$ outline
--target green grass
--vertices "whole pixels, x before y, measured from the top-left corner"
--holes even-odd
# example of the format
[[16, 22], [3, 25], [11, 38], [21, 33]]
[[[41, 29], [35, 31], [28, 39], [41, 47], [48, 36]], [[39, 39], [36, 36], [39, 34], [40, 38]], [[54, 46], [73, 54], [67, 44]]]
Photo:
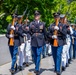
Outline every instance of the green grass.
[[6, 29], [2, 30], [4, 29], [0, 29], [0, 34], [6, 34]]

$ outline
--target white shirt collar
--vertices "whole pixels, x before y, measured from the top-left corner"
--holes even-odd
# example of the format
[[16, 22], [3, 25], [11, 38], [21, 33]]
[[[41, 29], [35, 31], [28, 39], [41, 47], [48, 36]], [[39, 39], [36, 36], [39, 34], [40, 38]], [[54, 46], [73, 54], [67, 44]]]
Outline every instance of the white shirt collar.
[[38, 24], [40, 22], [38, 19]]

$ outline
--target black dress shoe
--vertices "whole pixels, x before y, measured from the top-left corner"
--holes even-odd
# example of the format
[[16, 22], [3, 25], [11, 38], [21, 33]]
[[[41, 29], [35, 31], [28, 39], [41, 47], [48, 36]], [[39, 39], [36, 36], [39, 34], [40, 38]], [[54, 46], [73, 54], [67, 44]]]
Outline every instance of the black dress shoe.
[[26, 65], [26, 62], [24, 62], [23, 65]]
[[36, 70], [33, 72], [36, 73]]
[[35, 74], [38, 75], [40, 74]]
[[66, 67], [69, 67], [69, 64], [67, 62]]
[[61, 75], [61, 73], [59, 72], [55, 73], [58, 75]]
[[73, 59], [76, 59], [76, 57], [73, 57]]
[[48, 56], [51, 56], [51, 54], [48, 54]]
[[26, 67], [30, 66], [29, 65], [28, 61], [26, 64]]
[[58, 71], [54, 70], [55, 73]]
[[44, 59], [46, 56], [43, 56]]
[[15, 72], [16, 72], [18, 68], [17, 64], [16, 63]]
[[35, 71], [33, 72], [37, 75], [39, 75], [39, 71]]
[[35, 69], [34, 73], [38, 72], [36, 71]]
[[15, 70], [10, 69], [11, 75], [14, 75], [15, 71]]
[[14, 75], [14, 73], [11, 73], [11, 75]]
[[24, 67], [20, 66], [18, 67], [19, 71], [22, 71], [24, 69], [22, 68]]
[[68, 63], [71, 64], [71, 62], [72, 61], [68, 60]]
[[62, 67], [62, 71], [65, 71], [66, 68], [64, 67]]

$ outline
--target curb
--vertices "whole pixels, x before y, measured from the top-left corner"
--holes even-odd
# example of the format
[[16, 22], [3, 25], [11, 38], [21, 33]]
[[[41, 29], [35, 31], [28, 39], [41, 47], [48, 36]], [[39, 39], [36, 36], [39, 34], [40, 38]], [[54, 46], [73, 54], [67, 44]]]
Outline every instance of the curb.
[[0, 34], [0, 37], [6, 36], [4, 35], [6, 34], [2, 34], [1, 36]]

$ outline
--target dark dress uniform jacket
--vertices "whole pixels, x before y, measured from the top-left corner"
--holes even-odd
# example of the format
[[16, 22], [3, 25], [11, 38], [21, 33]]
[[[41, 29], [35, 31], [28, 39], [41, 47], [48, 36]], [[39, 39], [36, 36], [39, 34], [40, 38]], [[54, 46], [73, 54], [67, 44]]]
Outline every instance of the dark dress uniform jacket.
[[[14, 46], [19, 46], [20, 44], [19, 36], [18, 31], [19, 30], [14, 30]], [[10, 38], [9, 38], [11, 27], [10, 29], [11, 25], [10, 23], [7, 28], [7, 31], [6, 36], [9, 40], [8, 41], [8, 46], [9, 44]], [[15, 24], [15, 28], [20, 26], [16, 25]]]
[[[58, 34], [57, 36], [58, 40], [58, 46], [62, 46], [62, 45], [66, 44], [66, 35], [67, 33], [66, 26], [59, 22], [58, 26], [59, 28], [57, 35]], [[51, 25], [50, 26], [48, 30], [48, 36], [50, 39], [50, 43], [52, 46], [54, 42], [54, 38], [53, 40], [52, 38], [54, 32], [54, 29], [55, 23], [54, 23]]]
[[[29, 25], [26, 25], [26, 23], [23, 27], [23, 34], [24, 32], [27, 36], [27, 40], [30, 40], [31, 36], [30, 30], [29, 29]], [[28, 30], [27, 28], [28, 26]]]
[[19, 24], [18, 35], [19, 33], [20, 45], [22, 44], [20, 43], [24, 43], [24, 39], [23, 32], [23, 27], [22, 29], [23, 25], [21, 24]]
[[19, 30], [18, 28], [18, 32], [20, 36], [19, 35], [20, 40], [20, 44], [23, 43], [24, 43], [24, 35], [22, 34], [26, 34], [27, 36], [27, 40], [30, 40], [31, 34], [30, 36], [30, 31], [25, 28], [28, 26], [24, 25], [20, 25]]
[[39, 47], [44, 45], [45, 44], [45, 40], [47, 32], [46, 31], [44, 22], [39, 22], [38, 24], [38, 22], [34, 20], [34, 21], [30, 23], [30, 31], [32, 36], [31, 37], [31, 46], [35, 47]]

